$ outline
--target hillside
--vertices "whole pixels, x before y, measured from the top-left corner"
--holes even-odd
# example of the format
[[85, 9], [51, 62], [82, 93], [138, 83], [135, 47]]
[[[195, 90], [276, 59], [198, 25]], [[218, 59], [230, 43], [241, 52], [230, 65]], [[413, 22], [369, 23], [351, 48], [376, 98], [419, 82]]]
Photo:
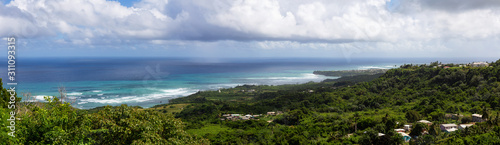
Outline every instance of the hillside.
[[313, 73], [318, 75], [333, 76], [341, 77], [350, 76], [367, 75], [372, 75], [377, 74], [384, 73], [389, 69], [368, 69], [364, 70], [348, 70], [330, 71], [314, 71]]
[[[447, 144], [459, 142], [478, 144], [473, 138], [483, 138], [490, 142], [499, 143], [497, 130], [500, 120], [497, 115], [500, 98], [500, 84], [499, 80], [500, 60], [487, 67], [456, 67], [445, 69], [441, 67], [436, 67], [436, 62], [429, 65], [404, 65], [397, 69], [391, 69], [373, 81], [346, 85], [341, 82], [315, 83], [300, 85], [299, 89], [290, 89], [267, 92], [254, 88], [257, 93], [240, 98], [236, 97], [229, 100], [213, 99], [219, 92], [201, 92], [186, 98], [181, 98], [171, 102], [178, 103], [193, 103], [175, 116], [188, 123], [188, 131], [214, 130], [213, 132], [207, 131], [202, 135], [213, 143], [232, 143], [239, 144], [256, 143], [260, 144], [273, 143], [285, 144], [350, 143], [356, 144], [387, 143], [403, 143], [402, 137], [393, 130], [403, 128], [404, 124], [417, 125], [415, 122], [421, 119], [429, 120], [437, 125], [425, 127], [429, 133], [417, 139], [412, 139], [412, 143], [424, 143]], [[489, 122], [479, 123], [467, 130], [445, 133], [440, 130], [438, 125], [442, 123], [468, 123], [472, 121], [470, 115], [475, 113], [486, 115]], [[236, 121], [220, 121], [221, 115], [233, 113], [246, 114], [264, 114], [271, 111], [284, 111], [284, 115], [272, 116], [261, 116], [258, 120]], [[447, 114], [460, 114], [465, 117], [453, 119]], [[384, 136], [371, 136], [377, 132], [385, 134]], [[274, 120], [268, 124], [266, 120]], [[415, 131], [412, 135], [418, 135]]]
[[[16, 126], [16, 138], [7, 137], [8, 128], [1, 128], [0, 140], [13, 144], [500, 144], [500, 79], [500, 59], [486, 67], [454, 67], [444, 68], [436, 62], [429, 65], [404, 65], [399, 68], [389, 70], [383, 74], [359, 75], [316, 83], [312, 82], [298, 85], [262, 86], [247, 85], [213, 91], [202, 91], [187, 97], [172, 99], [169, 104], [158, 105], [152, 108], [129, 107], [125, 105], [113, 107], [109, 106], [86, 110], [79, 110], [55, 98], [42, 105], [21, 103], [18, 110]], [[439, 124], [454, 124], [474, 123], [470, 128], [449, 132], [441, 131]], [[393, 129], [404, 128], [405, 125], [412, 125], [411, 131], [405, 131], [411, 138], [410, 142], [404, 142], [403, 137]], [[1, 123], [7, 127], [10, 109], [1, 107]], [[6, 89], [2, 88], [1, 101], [5, 104], [9, 99]], [[433, 125], [427, 125], [416, 122], [423, 119], [431, 121]], [[482, 118], [472, 118], [471, 114], [481, 114]]]

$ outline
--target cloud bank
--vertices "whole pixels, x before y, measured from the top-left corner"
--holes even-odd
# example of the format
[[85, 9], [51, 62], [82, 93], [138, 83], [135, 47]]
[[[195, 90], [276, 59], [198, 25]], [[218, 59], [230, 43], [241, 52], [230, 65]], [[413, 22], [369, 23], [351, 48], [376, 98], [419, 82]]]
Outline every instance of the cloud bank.
[[[195, 42], [203, 43], [233, 41], [242, 42], [256, 42], [252, 46], [268, 49], [278, 47], [291, 47], [296, 46], [313, 48], [325, 46], [342, 47], [346, 44], [367, 43], [372, 47], [381, 46], [373, 49], [389, 49], [380, 47], [389, 45], [398, 46], [404, 44], [412, 45], [419, 44], [423, 45], [454, 40], [474, 41], [479, 40], [496, 41], [500, 35], [500, 2], [496, 0], [444, 0], [440, 1], [430, 0], [411, 0], [407, 1], [397, 0], [313, 0], [309, 1], [291, 0], [149, 0], [140, 0], [130, 7], [123, 6], [118, 1], [94, 0], [14, 0], [5, 5], [0, 5], [0, 37], [14, 35], [28, 39], [49, 41], [63, 45], [80, 45], [91, 46], [123, 44], [147, 43], [153, 45], [173, 44]], [[437, 44], [435, 48], [442, 48], [444, 44]]]

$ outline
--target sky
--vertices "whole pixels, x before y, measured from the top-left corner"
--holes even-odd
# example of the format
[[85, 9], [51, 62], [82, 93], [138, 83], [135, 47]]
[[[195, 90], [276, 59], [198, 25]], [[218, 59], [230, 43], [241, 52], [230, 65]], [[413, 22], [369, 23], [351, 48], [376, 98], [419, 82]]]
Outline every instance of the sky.
[[[83, 57], [87, 56], [108, 57], [318, 57], [337, 58], [392, 57], [396, 58], [417, 57], [500, 57], [500, 0], [327, 0], [152, 0], [123, 0], [0, 0], [0, 36], [5, 41], [0, 46], [6, 47], [6, 36], [16, 36], [17, 55], [21, 57]], [[0, 53], [0, 56], [6, 56], [6, 53]]]

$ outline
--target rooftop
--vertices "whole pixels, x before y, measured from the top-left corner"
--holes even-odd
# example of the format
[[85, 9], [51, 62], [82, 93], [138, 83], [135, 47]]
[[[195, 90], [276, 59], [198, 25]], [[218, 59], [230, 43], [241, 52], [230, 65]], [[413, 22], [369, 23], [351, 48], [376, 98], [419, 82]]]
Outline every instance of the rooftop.
[[433, 123], [427, 120], [420, 120], [416, 122], [423, 123]]
[[459, 125], [463, 128], [469, 127], [475, 124], [461, 124]]
[[459, 129], [453, 128], [449, 129], [444, 130], [447, 132], [452, 132], [457, 130]]
[[456, 127], [458, 125], [454, 124], [441, 124], [441, 126], [448, 127]]

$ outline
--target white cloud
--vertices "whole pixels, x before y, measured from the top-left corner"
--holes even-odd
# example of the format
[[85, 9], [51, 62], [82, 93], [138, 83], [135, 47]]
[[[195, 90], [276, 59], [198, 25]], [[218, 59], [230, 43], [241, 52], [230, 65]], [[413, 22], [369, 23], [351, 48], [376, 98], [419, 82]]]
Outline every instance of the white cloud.
[[355, 43], [365, 43], [364, 47], [368, 49], [391, 51], [397, 49], [418, 50], [427, 47], [445, 50], [450, 49], [444, 45], [450, 41], [446, 40], [465, 40], [469, 41], [492, 40], [499, 38], [500, 34], [500, 2], [488, 0], [480, 0], [474, 4], [464, 0], [454, 1], [446, 0], [439, 3], [431, 0], [412, 0], [408, 1], [396, 0], [313, 0], [309, 1], [293, 0], [226, 0], [208, 1], [186, 0], [143, 0], [136, 3], [131, 7], [126, 7], [115, 1], [95, 0], [14, 0], [6, 5], [0, 5], [0, 36], [15, 35], [32, 39], [51, 38], [60, 44], [93, 45], [135, 43], [139, 41], [155, 45], [167, 45], [172, 42], [201, 41], [220, 41], [233, 40], [239, 42], [256, 42], [253, 46], [266, 49], [283, 48], [314, 48], [318, 49], [339, 48], [345, 48], [344, 44]]

